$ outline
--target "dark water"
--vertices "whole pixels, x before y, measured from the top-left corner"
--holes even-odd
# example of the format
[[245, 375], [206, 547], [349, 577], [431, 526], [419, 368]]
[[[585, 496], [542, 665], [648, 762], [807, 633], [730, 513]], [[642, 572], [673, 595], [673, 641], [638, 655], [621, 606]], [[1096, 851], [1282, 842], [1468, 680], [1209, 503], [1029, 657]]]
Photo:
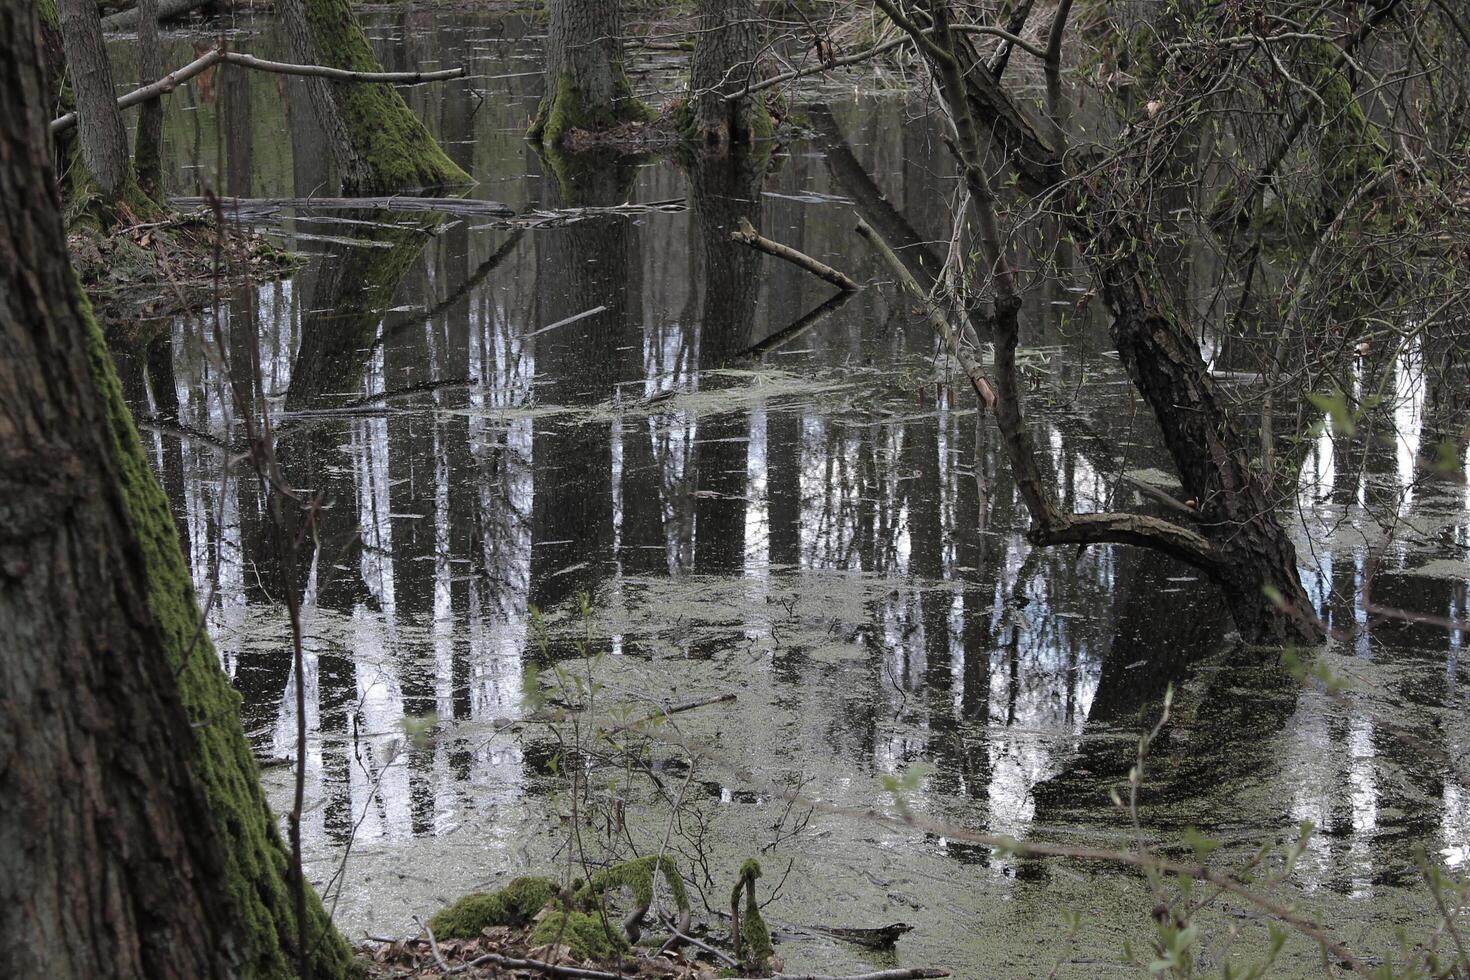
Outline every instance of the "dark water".
[[[410, 103], [479, 183], [472, 195], [560, 215], [537, 224], [443, 215], [290, 209], [271, 227], [310, 260], [294, 275], [224, 296], [220, 311], [172, 321], [147, 348], [119, 352], [125, 381], [178, 516], [216, 642], [262, 756], [291, 757], [296, 732], [288, 633], [261, 491], [239, 464], [245, 413], [271, 413], [288, 482], [324, 504], [296, 585], [306, 589], [309, 864], [349, 936], [396, 934], [461, 892], [567, 859], [565, 729], [505, 726], [558, 672], [597, 678], [599, 703], [650, 706], [733, 692], [738, 700], [680, 715], [677, 734], [648, 749], [657, 785], [594, 768], [629, 805], [623, 851], [673, 849], [716, 909], [741, 859], [760, 850], [778, 919], [834, 926], [912, 922], [899, 962], [950, 965], [959, 976], [1033, 975], [1070, 956], [1060, 975], [1088, 976], [1117, 957], [1120, 933], [1147, 935], [1150, 900], [1138, 879], [1099, 867], [1028, 866], [940, 835], [788, 808], [771, 783], [838, 806], [894, 805], [884, 775], [916, 773], [902, 803], [931, 820], [975, 830], [1118, 845], [1132, 832], [1107, 799], [1174, 683], [1176, 711], [1142, 797], [1145, 834], [1165, 839], [1194, 824], [1226, 841], [1226, 858], [1290, 836], [1304, 818], [1321, 828], [1294, 878], [1310, 905], [1371, 950], [1429, 915], [1410, 862], [1414, 845], [1455, 866], [1470, 846], [1460, 638], [1429, 625], [1362, 627], [1324, 656], [1352, 686], [1336, 697], [1231, 642], [1220, 599], [1188, 569], [1126, 548], [1031, 550], [1025, 516], [989, 423], [952, 381], [929, 329], [889, 288], [872, 286], [788, 337], [780, 334], [830, 299], [829, 287], [727, 240], [738, 218], [867, 282], [884, 276], [851, 231], [856, 213], [913, 236], [912, 260], [932, 271], [946, 254], [955, 181], [924, 109], [863, 75], [829, 85], [803, 114], [807, 130], [769, 160], [711, 167], [660, 160], [560, 183], [521, 137], [542, 88], [536, 27], [516, 16], [428, 11], [375, 17], [372, 33], [386, 68], [465, 64], [468, 80], [409, 91]], [[1308, 446], [1295, 522], [1310, 591], [1334, 626], [1364, 625], [1360, 585], [1375, 562], [1374, 601], [1463, 619], [1467, 525], [1463, 485], [1411, 486], [1427, 394], [1418, 348], [1370, 380], [1398, 393], [1389, 428], [1361, 454], [1322, 436]], [[1122, 476], [1167, 482], [1168, 462], [1093, 318], [1074, 313], [1084, 280], [1034, 290], [1025, 311], [1032, 419], [1068, 507], [1147, 506]], [[224, 70], [172, 97], [168, 129], [177, 193], [299, 198], [334, 193], [326, 156], [301, 94], [282, 78]], [[788, 965], [855, 969], [863, 957], [827, 940], [786, 943]], [[1211, 956], [1261, 943], [1259, 926], [1222, 916], [1207, 945]], [[655, 104], [678, 86], [670, 67], [639, 57], [635, 79]], [[268, 56], [285, 56], [268, 22], [241, 22], [232, 43]], [[1057, 944], [1065, 909], [1085, 913], [1075, 949]], [[1292, 949], [1282, 975], [1314, 969], [1312, 949]], [[594, 209], [673, 200], [666, 208], [614, 215]], [[251, 394], [252, 354], [264, 373], [264, 405]], [[170, 38], [179, 64], [204, 35]], [[744, 352], [772, 334], [786, 342], [754, 358]], [[1209, 279], [1186, 253], [1180, 275]]]

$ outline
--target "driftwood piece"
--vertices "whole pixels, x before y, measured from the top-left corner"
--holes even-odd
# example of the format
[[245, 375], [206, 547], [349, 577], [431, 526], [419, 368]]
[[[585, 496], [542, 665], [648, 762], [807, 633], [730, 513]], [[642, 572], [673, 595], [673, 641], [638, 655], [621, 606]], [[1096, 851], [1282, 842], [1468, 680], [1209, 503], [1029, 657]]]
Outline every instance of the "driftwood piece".
[[732, 240], [739, 241], [767, 254], [784, 260], [818, 277], [844, 291], [857, 291], [860, 285], [843, 273], [795, 249], [761, 236], [746, 218], [741, 218], [738, 229], [731, 233]]
[[577, 980], [623, 980], [626, 974], [579, 967], [565, 966], [537, 960], [512, 957], [494, 953], [487, 953], [467, 962], [443, 971], [447, 975], [452, 975], [470, 970], [475, 967], [490, 964], [516, 970], [530, 970], [550, 976], [573, 978]]
[[805, 926], [806, 930], [823, 934], [866, 948], [876, 950], [885, 950], [894, 948], [899, 938], [913, 930], [913, 926], [900, 922], [896, 922], [882, 927], [847, 927]]
[[[251, 55], [214, 48], [195, 60], [171, 72], [160, 79], [121, 96], [117, 101], [120, 109], [126, 109], [159, 97], [217, 64], [227, 63], [271, 73], [319, 77], [340, 81], [388, 83], [412, 85], [461, 77], [465, 73], [462, 67], [430, 72], [361, 72], [315, 65], [290, 64], [261, 59]], [[72, 112], [54, 119], [49, 126], [53, 136], [75, 126], [78, 114]]]

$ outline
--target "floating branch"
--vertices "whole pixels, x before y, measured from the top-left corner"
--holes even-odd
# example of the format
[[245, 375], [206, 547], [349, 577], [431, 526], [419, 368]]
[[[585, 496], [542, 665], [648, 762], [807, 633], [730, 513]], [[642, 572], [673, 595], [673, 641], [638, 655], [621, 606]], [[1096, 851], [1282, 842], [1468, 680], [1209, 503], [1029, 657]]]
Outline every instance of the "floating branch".
[[[364, 72], [313, 65], [301, 65], [270, 61], [246, 54], [214, 48], [195, 60], [154, 82], [126, 94], [117, 100], [120, 109], [126, 109], [169, 93], [180, 84], [200, 74], [216, 64], [229, 63], [256, 70], [280, 74], [321, 77], [341, 81], [405, 84], [419, 84], [456, 78], [464, 75], [463, 67], [430, 72]], [[67, 130], [76, 124], [77, 114], [72, 111], [50, 122], [50, 131], [53, 136]]]
[[861, 288], [858, 283], [839, 271], [795, 249], [763, 237], [754, 228], [747, 219], [742, 217], [737, 231], [731, 232], [731, 237], [760, 251], [791, 263], [845, 291], [855, 291]]
[[[391, 211], [444, 213], [453, 215], [507, 217], [514, 215], [514, 209], [500, 202], [473, 199], [396, 195], [383, 197], [337, 198], [245, 198], [222, 197], [217, 199], [226, 217], [244, 221], [262, 220], [273, 216], [283, 209], [350, 210], [369, 210], [378, 209]], [[214, 206], [212, 200], [200, 197], [179, 197], [169, 199], [172, 205], [184, 209]]]

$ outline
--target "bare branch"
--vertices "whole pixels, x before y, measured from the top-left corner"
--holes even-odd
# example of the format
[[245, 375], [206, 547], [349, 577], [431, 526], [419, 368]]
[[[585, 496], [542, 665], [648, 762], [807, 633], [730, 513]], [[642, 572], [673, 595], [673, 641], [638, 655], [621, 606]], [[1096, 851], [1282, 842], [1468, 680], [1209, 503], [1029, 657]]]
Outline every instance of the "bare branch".
[[793, 248], [761, 236], [746, 218], [742, 217], [737, 230], [731, 233], [731, 239], [749, 245], [757, 250], [790, 263], [829, 283], [846, 292], [856, 291], [861, 288], [859, 284], [843, 273]]
[[[317, 77], [340, 81], [388, 83], [413, 85], [456, 78], [464, 75], [463, 67], [430, 72], [361, 72], [315, 65], [300, 65], [270, 61], [246, 54], [214, 48], [197, 59], [154, 82], [126, 94], [117, 100], [119, 109], [127, 109], [170, 92], [180, 84], [200, 74], [219, 63], [229, 63], [256, 70], [279, 74]], [[72, 112], [52, 120], [49, 132], [54, 136], [71, 128], [77, 121], [77, 114]]]

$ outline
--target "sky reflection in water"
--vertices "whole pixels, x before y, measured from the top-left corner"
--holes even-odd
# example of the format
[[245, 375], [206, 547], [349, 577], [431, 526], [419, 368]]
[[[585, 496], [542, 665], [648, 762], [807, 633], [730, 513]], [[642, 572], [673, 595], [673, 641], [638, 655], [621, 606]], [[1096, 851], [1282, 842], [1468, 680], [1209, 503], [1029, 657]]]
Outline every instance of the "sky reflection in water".
[[[1031, 551], [1024, 541], [1026, 518], [990, 429], [964, 389], [949, 389], [928, 328], [888, 291], [871, 287], [762, 360], [737, 355], [826, 301], [827, 287], [727, 240], [737, 217], [864, 280], [881, 272], [850, 234], [854, 210], [875, 207], [859, 167], [938, 255], [947, 239], [948, 160], [917, 107], [871, 92], [834, 97], [827, 137], [792, 143], [766, 174], [686, 173], [668, 161], [562, 188], [519, 137], [541, 87], [532, 29], [515, 19], [411, 12], [374, 28], [386, 67], [467, 63], [470, 82], [412, 90], [411, 103], [481, 182], [474, 195], [543, 208], [688, 199], [686, 212], [591, 217], [518, 233], [485, 220], [299, 209], [281, 225], [284, 241], [315, 256], [297, 275], [228, 296], [220, 314], [178, 319], [148, 351], [120, 352], [121, 372], [178, 515], [218, 647], [262, 756], [290, 757], [295, 729], [288, 637], [260, 494], [250, 475], [224, 471], [221, 444], [238, 444], [240, 391], [254, 333], [287, 479], [327, 503], [300, 583], [307, 591], [308, 858], [319, 885], [333, 876], [349, 839], [354, 853], [329, 895], [349, 932], [399, 933], [441, 901], [548, 861], [564, 841], [546, 733], [501, 730], [523, 707], [527, 665], [566, 659], [586, 628], [611, 700], [671, 703], [734, 690], [739, 701], [684, 716], [681, 731], [742, 766], [836, 805], [887, 801], [879, 776], [925, 767], [908, 803], [927, 816], [974, 829], [1095, 841], [1126, 830], [1106, 800], [1171, 681], [1182, 688], [1179, 728], [1159, 759], [1160, 790], [1143, 801], [1151, 832], [1205, 825], [1243, 854], [1311, 819], [1322, 829], [1297, 877], [1343, 915], [1388, 921], [1422, 914], [1422, 897], [1407, 888], [1413, 843], [1462, 864], [1470, 848], [1459, 637], [1422, 624], [1372, 629], [1328, 655], [1355, 690], [1335, 699], [1243, 654], [1218, 655], [1229, 620], [1189, 568], [1125, 549]], [[821, 815], [766, 858], [778, 870], [796, 862], [773, 912], [781, 918], [839, 925], [913, 921], [903, 960], [1023, 974], [1068, 907], [1094, 913], [1083, 937], [1103, 957], [1116, 952], [1116, 923], [1146, 929], [1141, 885], [1102, 869], [1028, 869], [957, 842]], [[1310, 591], [1334, 626], [1364, 621], [1357, 596], [1386, 512], [1400, 519], [1393, 545], [1377, 555], [1376, 602], [1464, 619], [1466, 502], [1458, 484], [1401, 490], [1412, 479], [1425, 399], [1421, 363], [1379, 365], [1400, 392], [1396, 437], [1354, 455], [1324, 435], [1307, 448], [1300, 536]], [[1030, 410], [1069, 507], [1144, 506], [1120, 473], [1151, 481], [1170, 469], [1094, 321], [1069, 314], [1079, 292], [1055, 283], [1028, 295]], [[237, 196], [309, 196], [329, 185], [324, 153], [289, 83], [228, 71], [175, 98], [168, 123], [182, 194], [219, 182]], [[784, 803], [704, 762], [690, 786], [720, 875], [771, 836]], [[850, 965], [851, 951], [808, 942], [788, 962]], [[633, 817], [639, 847], [658, 847], [664, 815]], [[424, 746], [406, 740], [404, 720], [433, 714], [439, 723]], [[546, 613], [548, 657], [540, 654], [530, 608]], [[239, 42], [269, 56], [280, 44], [269, 32]], [[653, 754], [681, 782], [677, 744]], [[829, 151], [832, 125], [851, 149]]]

